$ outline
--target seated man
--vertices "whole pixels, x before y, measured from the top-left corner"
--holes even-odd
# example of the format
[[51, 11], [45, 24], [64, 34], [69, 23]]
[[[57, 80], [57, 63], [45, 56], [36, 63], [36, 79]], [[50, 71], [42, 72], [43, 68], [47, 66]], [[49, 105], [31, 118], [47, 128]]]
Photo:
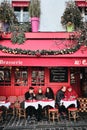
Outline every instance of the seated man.
[[[30, 86], [29, 91], [28, 90], [25, 94], [25, 100], [32, 100], [36, 98], [34, 91], [34, 89], [35, 88], [31, 87]], [[35, 107], [31, 106], [27, 107], [26, 110], [27, 116], [33, 117], [31, 116], [35, 115], [36, 117], [36, 111]]]
[[29, 89], [25, 94], [25, 99], [28, 100], [32, 100], [36, 98], [35, 96], [34, 89], [35, 88], [31, 87]]

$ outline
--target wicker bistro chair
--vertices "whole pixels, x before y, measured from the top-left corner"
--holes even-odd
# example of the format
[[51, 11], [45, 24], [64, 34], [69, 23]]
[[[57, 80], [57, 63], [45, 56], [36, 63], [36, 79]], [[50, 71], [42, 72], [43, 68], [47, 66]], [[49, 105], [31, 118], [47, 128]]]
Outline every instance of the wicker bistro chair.
[[18, 118], [21, 119], [19, 118], [24, 117], [26, 120], [26, 109], [19, 107], [18, 110]]
[[24, 105], [24, 101], [25, 99], [24, 95], [19, 96], [17, 97], [17, 101], [15, 105], [16, 112], [16, 116], [18, 116], [19, 120], [22, 116], [23, 117], [26, 119], [26, 108], [25, 110], [24, 106], [21, 105], [22, 103]]
[[56, 120], [60, 121], [59, 120], [59, 113], [57, 108], [52, 108], [48, 110], [49, 121], [50, 120], [52, 120], [54, 122]]
[[69, 107], [71, 108], [68, 108], [69, 117], [69, 121], [71, 118], [74, 119], [75, 122], [77, 118], [78, 120], [79, 115], [78, 114], [78, 108], [73, 107]]
[[15, 114], [15, 103], [17, 100], [17, 96], [9, 96], [7, 100], [12, 104], [9, 106], [9, 109], [7, 109], [6, 115], [10, 114], [14, 116]]
[[6, 96], [0, 96], [0, 101], [5, 101], [6, 100]]

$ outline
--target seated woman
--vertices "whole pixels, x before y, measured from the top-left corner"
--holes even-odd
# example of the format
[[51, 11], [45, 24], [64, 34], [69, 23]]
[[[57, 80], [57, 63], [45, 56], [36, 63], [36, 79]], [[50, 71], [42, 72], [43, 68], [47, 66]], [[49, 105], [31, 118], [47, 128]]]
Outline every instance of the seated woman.
[[40, 89], [39, 87], [38, 92], [36, 95], [36, 100], [41, 100], [45, 99], [45, 95], [44, 95], [41, 87]]
[[73, 90], [71, 86], [69, 86], [66, 91], [65, 93], [65, 97], [69, 100], [77, 99], [78, 95], [75, 91], [74, 88]]
[[[42, 114], [43, 110], [42, 107], [39, 103], [38, 106], [38, 108], [36, 113], [37, 117], [36, 115], [38, 121], [42, 120], [43, 116], [43, 112]], [[36, 95], [36, 100], [41, 100], [45, 99], [45, 95], [43, 93], [42, 89], [40, 88], [39, 87], [38, 92]]]
[[47, 87], [46, 90], [45, 95], [47, 99], [54, 99], [54, 95], [53, 90], [49, 87]]
[[[69, 86], [66, 91], [65, 94], [65, 98], [69, 100], [74, 100], [78, 98], [78, 94], [76, 92], [72, 87], [73, 86]], [[76, 105], [72, 104], [67, 108], [72, 107], [76, 107], [74, 106]], [[77, 107], [79, 107], [79, 102], [77, 100]]]
[[[45, 95], [46, 99], [54, 99], [54, 94], [53, 90], [49, 87], [47, 87], [46, 90]], [[44, 107], [45, 115], [48, 115], [48, 110], [53, 107], [49, 106], [51, 105], [48, 105]]]

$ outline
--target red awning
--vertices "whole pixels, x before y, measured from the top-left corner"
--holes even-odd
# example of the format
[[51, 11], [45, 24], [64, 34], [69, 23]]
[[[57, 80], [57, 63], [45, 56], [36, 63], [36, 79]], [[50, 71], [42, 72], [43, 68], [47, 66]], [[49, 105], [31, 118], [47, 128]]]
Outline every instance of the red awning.
[[29, 1], [12, 1], [12, 7], [28, 7], [29, 5]]
[[69, 46], [75, 43], [71, 40], [66, 40], [68, 39], [64, 40], [66, 39], [62, 40], [57, 40], [53, 39], [55, 40], [51, 39], [53, 40], [26, 40], [25, 43], [20, 45], [21, 44], [12, 44], [11, 40], [3, 40], [0, 42], [0, 46], [1, 45], [14, 49], [16, 48], [23, 49], [28, 50], [26, 49], [33, 50], [44, 50], [42, 49], [47, 50], [58, 50], [67, 48], [68, 46], [71, 47]]
[[[81, 47], [79, 50], [72, 54], [68, 54], [52, 55], [40, 55], [39, 57], [36, 55], [28, 55], [18, 54], [14, 54], [6, 53], [2, 51], [0, 51], [0, 66], [49, 66], [47, 67], [54, 66], [78, 66], [76, 67], [80, 66], [84, 67], [86, 66], [87, 68], [87, 47]], [[0, 44], [4, 46], [9, 47], [15, 49], [15, 48], [19, 48], [27, 50], [27, 49], [34, 50], [59, 50], [63, 48], [65, 48], [71, 44], [72, 44], [73, 41], [71, 40], [55, 40], [57, 41], [53, 40], [26, 40], [26, 42], [24, 44], [20, 45], [16, 44], [12, 44], [10, 40], [2, 40]]]
[[80, 7], [87, 7], [87, 3], [86, 0], [75, 0], [77, 6]]

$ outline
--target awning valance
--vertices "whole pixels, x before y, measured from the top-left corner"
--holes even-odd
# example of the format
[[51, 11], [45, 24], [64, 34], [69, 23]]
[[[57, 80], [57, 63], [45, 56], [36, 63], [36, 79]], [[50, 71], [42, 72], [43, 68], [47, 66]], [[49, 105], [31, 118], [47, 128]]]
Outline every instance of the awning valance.
[[28, 7], [29, 6], [29, 2], [27, 1], [12, 1], [12, 7]]
[[85, 0], [75, 0], [77, 6], [80, 7], [87, 7], [87, 1]]
[[33, 66], [52, 67], [61, 66], [72, 67], [70, 66], [77, 67], [87, 67], [87, 58], [82, 58], [76, 57], [78, 58], [74, 57], [41, 57], [39, 58], [35, 57], [29, 58], [31, 57], [23, 57], [25, 58], [21, 57], [23, 58], [18, 57], [10, 58], [9, 57], [5, 58], [4, 57], [0, 59], [0, 66]]

